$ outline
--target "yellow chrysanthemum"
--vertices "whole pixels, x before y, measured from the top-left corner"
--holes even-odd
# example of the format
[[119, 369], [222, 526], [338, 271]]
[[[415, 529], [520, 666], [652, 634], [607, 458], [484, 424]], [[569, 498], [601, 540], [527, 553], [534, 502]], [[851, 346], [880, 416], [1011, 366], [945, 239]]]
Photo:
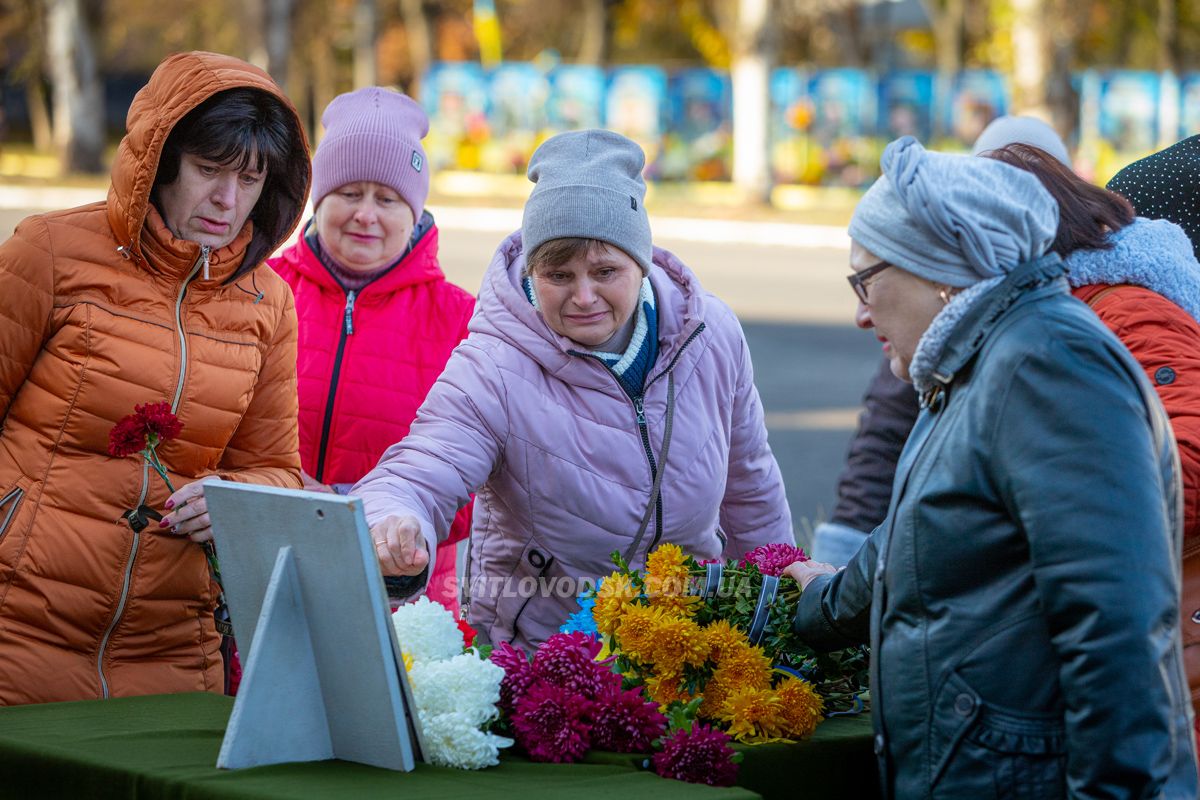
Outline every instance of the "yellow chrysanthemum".
[[408, 652], [402, 651], [401, 656], [402, 654], [403, 665], [406, 673], [411, 671], [413, 666], [413, 658]]
[[670, 617], [663, 615], [657, 621], [650, 633], [652, 647], [651, 652], [651, 659], [659, 671], [679, 672], [684, 665], [701, 666], [707, 659], [709, 650], [707, 640], [701, 628], [692, 619], [677, 617]]
[[723, 649], [714, 674], [714, 679], [726, 680], [731, 686], [751, 688], [762, 688], [769, 687], [771, 682], [772, 665], [761, 647], [740, 643]]
[[736, 652], [749, 647], [748, 640], [744, 632], [740, 629], [733, 626], [726, 619], [717, 619], [704, 629], [710, 650], [709, 658], [718, 664], [725, 654]]
[[682, 595], [676, 595], [658, 592], [652, 592], [647, 586], [651, 605], [662, 610], [668, 616], [680, 618], [692, 618], [700, 608], [701, 600], [698, 596]]
[[665, 712], [668, 705], [676, 701], [687, 703], [693, 698], [682, 690], [682, 679], [678, 673], [667, 672], [655, 675], [646, 681], [645, 690], [650, 699], [658, 704], [661, 710]]
[[656, 631], [664, 618], [661, 610], [638, 604], [629, 604], [617, 623], [616, 633], [619, 652], [638, 662], [652, 662]]
[[720, 720], [728, 725], [727, 733], [739, 741], [750, 743], [759, 743], [783, 738], [785, 721], [783, 705], [779, 696], [771, 689], [746, 689], [737, 690], [727, 698], [718, 716]]
[[714, 679], [708, 680], [703, 689], [703, 699], [697, 713], [700, 717], [710, 720], [717, 720], [721, 711], [733, 688], [726, 681]]
[[823, 718], [824, 703], [811, 683], [795, 677], [788, 677], [776, 687], [776, 693], [780, 699], [783, 713], [785, 734], [791, 738], [804, 738], [811, 735]]
[[647, 592], [652, 598], [657, 595], [678, 596], [686, 596], [690, 577], [689, 569], [685, 566], [685, 557], [681, 549], [676, 544], [664, 543], [648, 556], [646, 563], [646, 580]]
[[607, 636], [612, 636], [621, 618], [632, 601], [639, 593], [628, 576], [614, 572], [602, 581], [597, 591], [593, 614], [598, 631]]

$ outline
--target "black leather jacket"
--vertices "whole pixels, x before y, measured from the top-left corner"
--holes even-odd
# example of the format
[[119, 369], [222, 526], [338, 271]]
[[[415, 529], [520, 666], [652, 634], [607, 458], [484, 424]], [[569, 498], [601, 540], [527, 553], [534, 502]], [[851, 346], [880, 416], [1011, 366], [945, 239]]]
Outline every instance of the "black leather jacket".
[[1138, 364], [1085, 305], [1070, 297], [1059, 257], [1051, 255], [1017, 268], [1003, 283], [979, 299], [952, 331], [934, 373], [937, 380], [902, 455], [888, 517], [840, 574], [815, 580], [800, 599], [794, 625], [813, 645], [832, 648], [869, 639], [872, 647], [872, 695], [876, 745], [885, 796], [900, 798], [1197, 797], [1197, 778], [1188, 692], [1182, 670], [1178, 624], [1180, 509], [1178, 459], [1167, 418]]

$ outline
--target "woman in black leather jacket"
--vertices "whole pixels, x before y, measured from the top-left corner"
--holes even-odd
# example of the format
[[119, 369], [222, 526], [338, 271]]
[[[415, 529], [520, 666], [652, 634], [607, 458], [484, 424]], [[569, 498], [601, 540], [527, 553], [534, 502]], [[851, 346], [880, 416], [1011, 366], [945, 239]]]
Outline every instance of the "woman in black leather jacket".
[[810, 562], [792, 565], [787, 572], [804, 586], [793, 627], [814, 646], [832, 648], [869, 640], [876, 743], [885, 797], [941, 797], [1197, 797], [1197, 780], [1190, 711], [1178, 637], [1179, 462], [1165, 413], [1138, 364], [1086, 306], [1070, 297], [1060, 257], [1049, 251], [1057, 225], [1057, 206], [1035, 176], [995, 160], [926, 152], [909, 136], [889, 145], [882, 158], [883, 175], [865, 195], [850, 224], [852, 283], [859, 297], [858, 325], [874, 329], [896, 376], [915, 383], [923, 409], [900, 459], [888, 517], [841, 572]]

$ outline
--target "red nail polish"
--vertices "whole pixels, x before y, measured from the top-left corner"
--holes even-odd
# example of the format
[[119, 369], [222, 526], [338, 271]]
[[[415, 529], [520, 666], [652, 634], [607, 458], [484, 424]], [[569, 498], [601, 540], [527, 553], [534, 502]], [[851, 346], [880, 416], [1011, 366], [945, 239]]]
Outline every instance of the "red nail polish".
[[169, 509], [173, 509], [175, 504], [173, 500], [170, 499], [165, 503], [165, 507]]

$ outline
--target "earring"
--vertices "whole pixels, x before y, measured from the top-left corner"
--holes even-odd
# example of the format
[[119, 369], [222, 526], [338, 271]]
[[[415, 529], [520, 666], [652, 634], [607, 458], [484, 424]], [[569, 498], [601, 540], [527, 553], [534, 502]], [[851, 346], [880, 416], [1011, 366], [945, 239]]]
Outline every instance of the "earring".
[[944, 305], [946, 305], [950, 302], [951, 296], [948, 290], [944, 287], [939, 289], [938, 294]]

